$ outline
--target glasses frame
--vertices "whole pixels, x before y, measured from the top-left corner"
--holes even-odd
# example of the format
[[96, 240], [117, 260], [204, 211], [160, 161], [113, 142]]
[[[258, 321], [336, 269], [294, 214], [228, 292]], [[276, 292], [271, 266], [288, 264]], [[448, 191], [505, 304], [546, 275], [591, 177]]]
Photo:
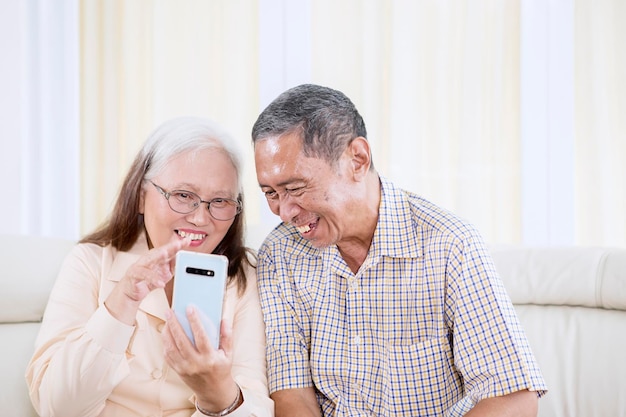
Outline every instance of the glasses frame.
[[[160, 194], [164, 196], [171, 210], [180, 214], [189, 214], [197, 210], [203, 203], [207, 203], [207, 209], [212, 218], [219, 221], [228, 221], [234, 219], [237, 215], [241, 213], [242, 209], [241, 201], [229, 198], [215, 198], [208, 201], [204, 200], [197, 194], [193, 192], [185, 190], [177, 190], [167, 191], [162, 187], [158, 185], [151, 180], [148, 180], [157, 190]], [[195, 197], [199, 201], [195, 207], [185, 212], [174, 209], [171, 204], [170, 197], [176, 192], [188, 194]], [[216, 200], [221, 200], [234, 203], [236, 207], [236, 211], [235, 215], [227, 219], [216, 218], [211, 209], [211, 204]]]

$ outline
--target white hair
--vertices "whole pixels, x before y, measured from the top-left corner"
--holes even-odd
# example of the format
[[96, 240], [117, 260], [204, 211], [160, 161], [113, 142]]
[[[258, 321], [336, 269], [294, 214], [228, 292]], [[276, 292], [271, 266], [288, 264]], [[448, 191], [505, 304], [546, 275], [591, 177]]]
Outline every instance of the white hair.
[[152, 179], [160, 173], [171, 159], [185, 152], [207, 149], [214, 149], [223, 151], [230, 159], [237, 173], [237, 181], [239, 192], [241, 192], [241, 154], [233, 138], [214, 121], [204, 118], [187, 116], [172, 119], [163, 123], [152, 132], [146, 141], [141, 151], [144, 161], [150, 165], [146, 167], [144, 179]]

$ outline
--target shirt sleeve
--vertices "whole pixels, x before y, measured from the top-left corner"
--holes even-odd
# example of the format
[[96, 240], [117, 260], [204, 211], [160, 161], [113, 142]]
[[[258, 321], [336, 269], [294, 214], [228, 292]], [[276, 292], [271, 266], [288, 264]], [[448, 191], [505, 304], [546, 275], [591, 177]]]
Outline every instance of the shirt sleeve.
[[484, 398], [499, 396], [526, 389], [537, 392], [541, 397], [546, 389], [545, 383], [514, 309], [489, 253], [477, 232], [473, 231], [462, 244], [455, 247], [450, 257], [448, 266], [449, 276], [449, 285], [446, 298], [446, 309], [450, 325], [453, 330], [453, 340], [454, 362], [464, 381], [465, 395], [459, 406], [465, 404], [467, 411]]
[[26, 378], [33, 405], [40, 416], [89, 417], [98, 415], [115, 386], [129, 374], [128, 358], [125, 353], [134, 333], [134, 327], [126, 325], [113, 318], [104, 306], [98, 306], [99, 278], [100, 251], [94, 250], [93, 245], [77, 245], [66, 258], [51, 293], [35, 345], [35, 351], [27, 368]]
[[310, 371], [309, 352], [310, 339], [307, 335], [308, 331], [306, 314], [298, 310], [298, 302], [296, 292], [289, 271], [281, 257], [284, 253], [269, 238], [262, 246], [259, 252], [258, 281], [259, 291], [266, 328], [266, 348], [268, 384], [270, 393], [284, 389], [314, 387]]
[[[245, 292], [241, 297], [235, 296], [237, 290], [234, 286], [230, 289], [237, 300], [232, 320], [233, 332], [233, 364], [232, 371], [233, 377], [240, 387], [242, 391], [244, 402], [229, 416], [236, 417], [252, 416], [265, 417], [270, 417], [274, 415], [274, 407], [273, 402], [269, 397], [267, 385], [265, 350], [265, 330], [259, 299], [256, 277], [256, 271], [251, 267], [246, 271], [247, 283]], [[194, 417], [203, 417], [197, 411]]]

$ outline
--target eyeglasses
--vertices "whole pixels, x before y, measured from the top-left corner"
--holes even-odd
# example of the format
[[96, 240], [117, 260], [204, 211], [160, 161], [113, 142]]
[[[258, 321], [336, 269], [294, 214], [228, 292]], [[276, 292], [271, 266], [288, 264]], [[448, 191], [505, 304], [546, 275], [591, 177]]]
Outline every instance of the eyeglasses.
[[149, 181], [166, 199], [171, 209], [176, 212], [182, 214], [188, 214], [196, 210], [202, 203], [206, 203], [210, 214], [215, 220], [225, 221], [233, 219], [236, 215], [240, 213], [242, 208], [241, 203], [237, 200], [226, 198], [215, 198], [208, 201], [204, 201], [196, 194], [192, 192], [183, 190], [176, 190], [168, 192], [150, 180]]

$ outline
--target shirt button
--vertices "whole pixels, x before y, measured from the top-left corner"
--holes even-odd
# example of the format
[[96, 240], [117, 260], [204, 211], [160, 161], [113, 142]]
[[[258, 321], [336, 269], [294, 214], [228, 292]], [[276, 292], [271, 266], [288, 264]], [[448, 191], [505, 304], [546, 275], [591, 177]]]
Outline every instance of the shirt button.
[[163, 373], [161, 369], [155, 369], [151, 374], [152, 378], [155, 379], [160, 379], [162, 377]]
[[361, 341], [361, 337], [357, 335], [357, 336], [354, 337], [352, 343], [356, 346], [360, 345]]

